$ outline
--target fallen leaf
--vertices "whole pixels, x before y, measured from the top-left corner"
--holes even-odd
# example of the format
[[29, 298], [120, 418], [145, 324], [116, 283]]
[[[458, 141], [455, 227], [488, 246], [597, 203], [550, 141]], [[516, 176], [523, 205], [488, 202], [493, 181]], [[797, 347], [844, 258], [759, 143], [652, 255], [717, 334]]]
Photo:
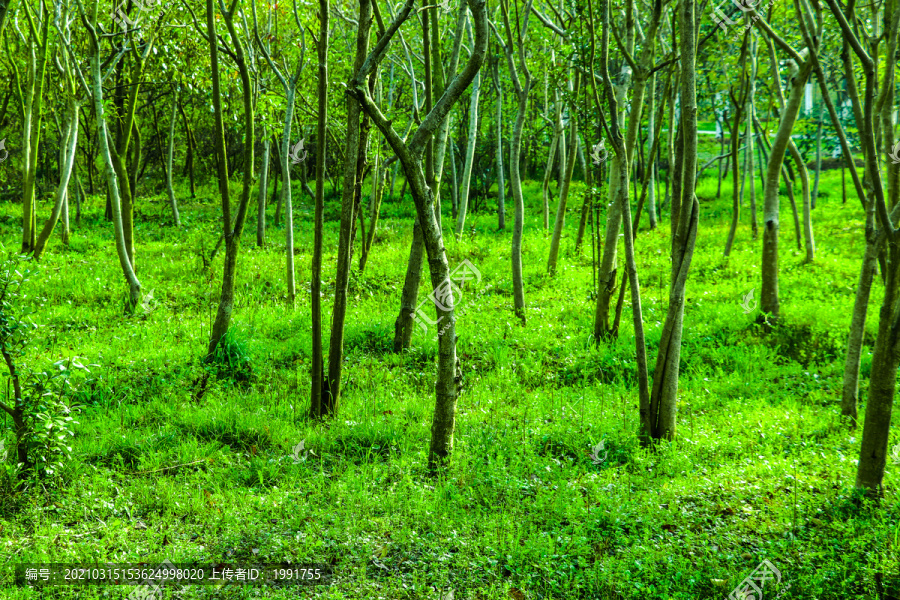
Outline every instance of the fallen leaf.
[[525, 600], [526, 596], [522, 591], [514, 587], [509, 589], [508, 595], [515, 600]]

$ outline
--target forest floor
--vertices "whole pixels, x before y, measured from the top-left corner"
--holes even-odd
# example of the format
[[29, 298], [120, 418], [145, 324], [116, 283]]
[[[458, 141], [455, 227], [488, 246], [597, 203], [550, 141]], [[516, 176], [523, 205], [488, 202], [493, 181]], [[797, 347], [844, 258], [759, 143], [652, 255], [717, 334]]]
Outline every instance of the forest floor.
[[[889, 462], [880, 506], [856, 497], [853, 488], [861, 435], [839, 421], [842, 360], [864, 243], [864, 216], [854, 196], [842, 205], [840, 170], [825, 173], [813, 218], [818, 252], [812, 265], [797, 248], [789, 202], [782, 200], [780, 282], [783, 323], [768, 337], [754, 324], [759, 284], [761, 239], [751, 240], [746, 204], [732, 257], [722, 258], [731, 210], [729, 182], [717, 201], [715, 179], [700, 182], [701, 226], [688, 283], [676, 440], [649, 451], [639, 446], [635, 359], [629, 295], [617, 340], [594, 346], [590, 236], [579, 253], [573, 247], [584, 187], [573, 187], [557, 276], [545, 274], [549, 243], [540, 223], [540, 183], [527, 182], [524, 257], [528, 325], [520, 327], [512, 313], [509, 230], [498, 233], [495, 213], [483, 210], [470, 215], [462, 241], [446, 240], [451, 268], [468, 259], [480, 274], [459, 300], [458, 347], [463, 373], [452, 467], [443, 479], [429, 479], [425, 472], [433, 403], [435, 340], [418, 331], [408, 352], [390, 352], [414, 214], [410, 202], [386, 202], [366, 274], [353, 271], [346, 331], [343, 398], [337, 418], [326, 424], [309, 422], [311, 199], [297, 199], [296, 262], [300, 287], [294, 308], [286, 303], [282, 228], [270, 224], [267, 248], [255, 247], [251, 217], [242, 242], [232, 336], [217, 365], [201, 363], [218, 297], [223, 256], [204, 264], [218, 236], [220, 212], [212, 184], [182, 206], [183, 229], [172, 228], [163, 192], [140, 199], [136, 219], [137, 271], [148, 297], [135, 316], [124, 315], [125, 288], [100, 197], [91, 198], [68, 249], [55, 240], [26, 287], [38, 328], [23, 360], [35, 372], [76, 354], [95, 367], [70, 400], [76, 419], [71, 458], [59, 476], [15, 490], [9, 463], [0, 469], [0, 590], [1, 598], [125, 598], [133, 587], [54, 587], [42, 592], [11, 586], [13, 565], [38, 562], [183, 563], [326, 563], [334, 572], [330, 586], [191, 586], [166, 598], [479, 599], [723, 599], [766, 559], [780, 574], [764, 585], [765, 598], [833, 599], [900, 598], [898, 466]], [[668, 209], [660, 228], [637, 235], [637, 254], [651, 370], [665, 317], [669, 271]], [[340, 206], [331, 198], [326, 211], [325, 323], [329, 325]], [[874, 286], [860, 391], [863, 415], [881, 287]], [[17, 249], [22, 206], [0, 204], [0, 239]], [[11, 448], [11, 422], [0, 429]], [[595, 462], [588, 453], [602, 442]]]

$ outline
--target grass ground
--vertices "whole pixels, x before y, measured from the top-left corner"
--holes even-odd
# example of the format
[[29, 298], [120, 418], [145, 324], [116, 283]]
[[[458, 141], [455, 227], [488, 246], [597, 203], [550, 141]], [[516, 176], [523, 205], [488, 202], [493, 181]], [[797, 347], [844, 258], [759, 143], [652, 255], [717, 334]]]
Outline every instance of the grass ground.
[[[436, 347], [431, 335], [415, 334], [412, 350], [398, 355], [389, 351], [410, 238], [412, 202], [386, 204], [366, 274], [353, 273], [347, 322], [344, 396], [339, 416], [327, 425], [309, 422], [311, 204], [307, 197], [298, 199], [296, 256], [300, 291], [295, 308], [286, 304], [282, 231], [270, 224], [268, 248], [256, 248], [249, 223], [241, 255], [228, 367], [200, 394], [198, 383], [206, 367], [200, 362], [217, 301], [222, 257], [206, 268], [200, 255], [216, 242], [218, 209], [212, 186], [182, 207], [183, 229], [171, 228], [162, 194], [141, 200], [136, 221], [138, 276], [153, 297], [135, 317], [123, 314], [125, 290], [99, 197], [92, 200], [69, 248], [54, 244], [26, 289], [39, 326], [24, 361], [37, 371], [74, 354], [95, 365], [71, 401], [80, 408], [70, 458], [60, 476], [23, 490], [0, 478], [0, 595], [4, 598], [125, 598], [130, 587], [52, 588], [44, 593], [10, 586], [12, 565], [33, 562], [318, 562], [331, 564], [336, 577], [330, 586], [283, 589], [247, 586], [189, 587], [183, 598], [445, 598], [452, 589], [455, 599], [692, 599], [725, 597], [765, 559], [779, 569], [782, 583], [765, 586], [766, 598], [853, 599], [900, 597], [898, 466], [888, 464], [886, 497], [879, 506], [855, 500], [853, 488], [860, 436], [838, 421], [843, 350], [863, 248], [863, 215], [854, 198], [841, 204], [839, 170], [825, 173], [814, 217], [817, 261], [807, 265], [793, 238], [788, 202], [782, 202], [781, 288], [784, 322], [772, 336], [763, 336], [740, 302], [759, 282], [761, 240], [752, 241], [745, 213], [731, 258], [722, 259], [730, 212], [730, 183], [716, 201], [714, 179], [700, 185], [701, 226], [688, 286], [676, 441], [651, 452], [638, 446], [633, 334], [627, 302], [618, 339], [597, 347], [590, 342], [593, 312], [590, 243], [576, 254], [573, 241], [584, 188], [574, 186], [557, 277], [545, 275], [549, 241], [540, 227], [540, 182], [526, 182], [525, 279], [528, 325], [521, 328], [513, 317], [509, 257], [510, 232], [497, 232], [493, 213], [470, 214], [464, 239], [447, 241], [451, 268], [467, 258], [483, 276], [462, 298], [458, 330], [463, 379], [452, 468], [440, 481], [425, 477]], [[665, 316], [669, 267], [667, 209], [661, 229], [641, 232], [636, 242], [651, 365]], [[332, 201], [326, 212], [326, 312], [333, 293], [338, 206]], [[1, 205], [0, 236], [10, 250], [18, 244], [20, 206]], [[871, 309], [861, 395], [864, 401], [877, 309]], [[587, 454], [603, 441], [600, 465]], [[9, 448], [12, 436], [8, 419], [1, 430]]]

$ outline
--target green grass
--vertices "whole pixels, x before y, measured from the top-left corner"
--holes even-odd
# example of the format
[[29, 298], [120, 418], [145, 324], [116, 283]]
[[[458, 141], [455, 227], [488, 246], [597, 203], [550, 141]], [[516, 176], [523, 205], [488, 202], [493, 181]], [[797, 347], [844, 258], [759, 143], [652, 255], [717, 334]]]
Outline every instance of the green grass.
[[[701, 225], [688, 285], [676, 441], [649, 452], [637, 444], [637, 395], [630, 302], [626, 302], [619, 339], [598, 347], [590, 343], [593, 309], [590, 242], [573, 251], [584, 186], [574, 184], [556, 278], [545, 275], [549, 241], [541, 227], [539, 182], [525, 182], [527, 213], [523, 253], [528, 324], [521, 328], [512, 314], [510, 231], [498, 232], [494, 213], [470, 213], [463, 241], [446, 240], [450, 268], [468, 258], [484, 277], [463, 294], [457, 335], [463, 375], [452, 468], [438, 481], [425, 476], [436, 350], [433, 334], [416, 333], [411, 350], [398, 355], [389, 352], [413, 221], [411, 200], [386, 205], [367, 271], [351, 278], [342, 405], [338, 417], [326, 425], [309, 422], [311, 200], [297, 198], [297, 304], [286, 305], [282, 230], [270, 225], [267, 248], [257, 248], [248, 222], [239, 263], [230, 355], [242, 369], [216, 369], [201, 395], [200, 383], [210, 367], [201, 362], [220, 287], [222, 255], [206, 270], [197, 252], [216, 243], [219, 213], [211, 185], [194, 201], [182, 201], [183, 229], [171, 228], [163, 195], [141, 198], [136, 219], [137, 269], [145, 291], [155, 290], [150, 312], [124, 315], [125, 289], [100, 198], [92, 198], [68, 249], [54, 242], [27, 290], [40, 326], [24, 360], [35, 369], [74, 353], [95, 364], [94, 379], [74, 396], [83, 409], [64, 476], [14, 493], [8, 480], [0, 493], [0, 566], [7, 585], [12, 564], [32, 562], [326, 562], [337, 574], [331, 587], [304, 588], [302, 598], [439, 598], [451, 588], [458, 600], [514, 598], [514, 588], [541, 599], [723, 598], [765, 558], [781, 570], [783, 598], [874, 599], [878, 587], [899, 596], [897, 468], [889, 463], [882, 505], [855, 501], [853, 487], [860, 436], [841, 427], [839, 403], [844, 345], [863, 248], [863, 215], [854, 198], [841, 205], [839, 171], [824, 173], [815, 219], [817, 262], [807, 265], [796, 246], [787, 200], [782, 201], [781, 288], [783, 323], [774, 335], [764, 337], [740, 301], [753, 288], [759, 297], [761, 240], [752, 241], [746, 205], [731, 258], [722, 259], [730, 212], [730, 177], [717, 201], [715, 179], [700, 182]], [[658, 230], [641, 230], [636, 243], [651, 369], [668, 301], [668, 209]], [[44, 594], [7, 586], [2, 598], [125, 598], [131, 587], [54, 588]], [[331, 199], [325, 231], [325, 322], [329, 324], [338, 229], [336, 200]], [[223, 590], [194, 586], [185, 598], [296, 598], [297, 591], [243, 587]], [[9, 249], [17, 247], [19, 205], [0, 205], [0, 237]], [[864, 400], [878, 309], [871, 308], [860, 395]], [[587, 452], [603, 440], [606, 460], [595, 466]], [[297, 463], [292, 450], [302, 439], [313, 453]], [[11, 422], [0, 431], [11, 447]], [[442, 222], [450, 224], [449, 198]]]

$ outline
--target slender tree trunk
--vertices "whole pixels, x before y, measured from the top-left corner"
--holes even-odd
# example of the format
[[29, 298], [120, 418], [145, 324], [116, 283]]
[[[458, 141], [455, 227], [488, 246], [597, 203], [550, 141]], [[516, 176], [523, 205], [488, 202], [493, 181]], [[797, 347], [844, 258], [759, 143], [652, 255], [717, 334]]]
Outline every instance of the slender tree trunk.
[[219, 162], [218, 175], [223, 211], [222, 217], [225, 251], [221, 292], [215, 319], [212, 326], [207, 356], [212, 356], [228, 332], [234, 304], [234, 291], [237, 262], [240, 246], [240, 240], [250, 200], [253, 170], [254, 132], [254, 122], [252, 90], [249, 72], [244, 56], [244, 50], [233, 23], [233, 12], [223, 14], [232, 44], [232, 57], [237, 65], [241, 82], [244, 113], [244, 126], [243, 185], [237, 212], [232, 226], [231, 205], [228, 189], [228, 175], [220, 85], [218, 57], [218, 37], [216, 33], [213, 0], [207, 0], [207, 29], [210, 46], [213, 102], [216, 124], [217, 151]]
[[172, 112], [170, 120], [168, 147], [166, 162], [166, 185], [175, 226], [181, 228], [181, 223], [178, 208], [177, 201], [175, 197], [173, 185], [173, 160], [175, 137], [174, 139], [178, 99], [178, 89], [176, 88], [174, 92]]
[[[561, 185], [559, 202], [557, 208], [553, 234], [551, 240], [550, 251], [548, 259], [548, 272], [551, 276], [555, 275], [562, 232], [565, 222], [565, 215], [568, 195], [577, 155], [577, 143], [578, 139], [577, 120], [573, 110], [570, 119], [570, 144], [569, 155], [563, 180]], [[579, 89], [579, 74], [576, 72], [573, 98], [577, 97]]]
[[[353, 227], [356, 217], [355, 211], [359, 201], [361, 163], [365, 161], [367, 129], [361, 122], [361, 110], [359, 102], [348, 98], [348, 115], [344, 163], [341, 222], [338, 247], [334, 302], [328, 361], [328, 379], [325, 387], [331, 396], [321, 400], [329, 415], [337, 411], [341, 397], [341, 372], [344, 359], [343, 352], [344, 326], [346, 317], [353, 238]], [[373, 19], [372, 0], [359, 0], [358, 26], [355, 61], [351, 72], [355, 74], [359, 72], [368, 54], [370, 31]]]
[[37, 46], [38, 39], [34, 39], [35, 46], [30, 47], [28, 87], [23, 119], [25, 139], [25, 155], [23, 175], [24, 185], [22, 233], [22, 254], [33, 251], [36, 241], [36, 175], [40, 146], [43, 98], [48, 49], [48, 37], [50, 25], [49, 3], [43, 5], [40, 46]]
[[543, 214], [544, 222], [544, 228], [545, 234], [549, 232], [549, 185], [555, 158], [556, 152], [560, 139], [560, 131], [556, 129], [549, 149], [548, 158], [542, 185]]
[[316, 146], [316, 185], [313, 250], [311, 272], [312, 357], [311, 386], [311, 406], [310, 413], [313, 418], [320, 418], [328, 413], [328, 406], [322, 402], [331, 397], [326, 388], [327, 382], [324, 370], [323, 345], [322, 334], [321, 283], [323, 241], [324, 205], [325, 161], [328, 109], [327, 96], [328, 76], [329, 0], [319, 0], [319, 34], [317, 42], [318, 68], [317, 96], [318, 106], [318, 116]]
[[732, 188], [733, 192], [732, 203], [732, 216], [730, 228], [723, 255], [727, 258], [730, 254], [736, 235], [738, 224], [740, 220], [741, 194], [739, 187], [739, 179], [740, 175], [739, 162], [739, 129], [742, 118], [742, 107], [737, 103], [735, 103], [734, 119], [731, 131], [731, 153], [730, 157], [732, 162]]
[[270, 159], [270, 138], [263, 132], [263, 154], [261, 164], [257, 211], [257, 225], [256, 238], [258, 247], [265, 247], [266, 218], [266, 199], [268, 183], [268, 170]]
[[196, 145], [194, 139], [186, 113], [183, 104], [177, 104], [184, 123], [187, 142], [187, 152], [185, 160], [185, 168], [188, 173], [192, 199], [196, 198], [194, 171], [194, 158]]
[[457, 238], [461, 238], [467, 214], [470, 191], [470, 184], [473, 167], [478, 125], [478, 101], [480, 93], [480, 72], [476, 77], [473, 86], [470, 99], [468, 140], [465, 164], [462, 177], [459, 201], [459, 207], [455, 233]]
[[811, 199], [808, 172], [800, 154], [792, 140], [788, 145], [789, 150], [798, 168], [799, 175], [801, 180], [801, 189], [803, 212], [804, 235], [803, 236], [806, 254], [805, 263], [813, 263], [815, 255], [815, 246], [811, 218]]
[[762, 265], [762, 282], [760, 300], [761, 318], [770, 326], [777, 324], [780, 314], [780, 307], [778, 285], [778, 261], [779, 207], [778, 180], [781, 174], [781, 168], [803, 95], [805, 81], [812, 67], [811, 61], [807, 60], [804, 64], [800, 65], [798, 73], [791, 82], [791, 95], [782, 112], [781, 121], [770, 152], [765, 187], [765, 196]]
[[[39, 261], [51, 236], [65, 204], [66, 194], [70, 178], [72, 174], [77, 143], [77, 138], [79, 126], [78, 121], [78, 106], [75, 101], [74, 94], [68, 99], [68, 118], [66, 124], [64, 138], [64, 146], [62, 154], [63, 161], [60, 172], [60, 182], [58, 186], [51, 216], [49, 217], [36, 241], [34, 249], [34, 259]], [[67, 222], [64, 226], [64, 232], [67, 226]]]
[[286, 111], [279, 156], [281, 169], [282, 179], [281, 203], [283, 203], [285, 211], [285, 237], [286, 279], [288, 302], [293, 307], [296, 296], [294, 249], [293, 214], [292, 205], [292, 191], [289, 156], [296, 85], [289, 85], [287, 90]]
[[505, 231], [505, 191], [504, 170], [502, 154], [503, 112], [503, 92], [498, 73], [497, 63], [495, 61], [492, 71], [494, 84], [497, 91], [497, 108], [496, 125], [497, 129], [496, 136], [496, 154], [498, 197], [498, 228]]
[[[129, 287], [129, 301], [126, 309], [130, 312], [140, 302], [141, 294], [141, 285], [135, 273], [127, 253], [122, 218], [118, 180], [110, 148], [111, 141], [108, 134], [103, 97], [103, 90], [101, 80], [101, 68], [99, 38], [96, 33], [96, 11], [93, 16], [93, 21], [88, 27], [91, 39], [92, 47], [91, 73], [92, 97], [94, 104], [94, 114], [98, 129], [98, 143], [101, 155], [105, 164], [105, 173], [112, 206], [114, 233], [117, 252], [121, 267], [126, 281]], [[87, 15], [81, 14], [86, 23]]]
[[382, 203], [384, 187], [386, 175], [386, 169], [376, 169], [377, 173], [376, 177], [377, 181], [373, 181], [373, 197], [371, 201], [369, 227], [368, 233], [360, 255], [359, 271], [363, 273], [374, 241], [376, 228], [378, 224], [380, 209]]
[[823, 129], [826, 107], [823, 102], [818, 120], [816, 142], [816, 163], [813, 188], [810, 203], [812, 209], [815, 209], [818, 195], [820, 177], [822, 160], [822, 149]]
[[422, 234], [422, 230], [418, 218], [414, 224], [410, 257], [408, 261], [404, 285], [401, 294], [401, 308], [400, 313], [395, 321], [395, 332], [393, 350], [397, 353], [410, 346], [413, 329], [416, 304], [421, 277], [424, 244]]
[[650, 401], [650, 412], [654, 438], [674, 439], [676, 432], [677, 399], [686, 280], [692, 259], [696, 240], [699, 210], [699, 203], [695, 194], [698, 152], [697, 147], [696, 58], [695, 0], [682, 0], [679, 5], [682, 116], [681, 127], [683, 134], [681, 187], [682, 197], [676, 214], [673, 201], [673, 221], [676, 227], [673, 246], [668, 310], [659, 346]]
[[[657, 161], [652, 154], [656, 154], [651, 151], [651, 155], [649, 158], [649, 182], [648, 211], [649, 229], [652, 230], [657, 227], [657, 218], [656, 195], [655, 191], [656, 183], [656, 175]], [[657, 77], [655, 73], [651, 76], [648, 103], [648, 116], [649, 120], [648, 129], [648, 147], [653, 148], [655, 139], [656, 85]]]

